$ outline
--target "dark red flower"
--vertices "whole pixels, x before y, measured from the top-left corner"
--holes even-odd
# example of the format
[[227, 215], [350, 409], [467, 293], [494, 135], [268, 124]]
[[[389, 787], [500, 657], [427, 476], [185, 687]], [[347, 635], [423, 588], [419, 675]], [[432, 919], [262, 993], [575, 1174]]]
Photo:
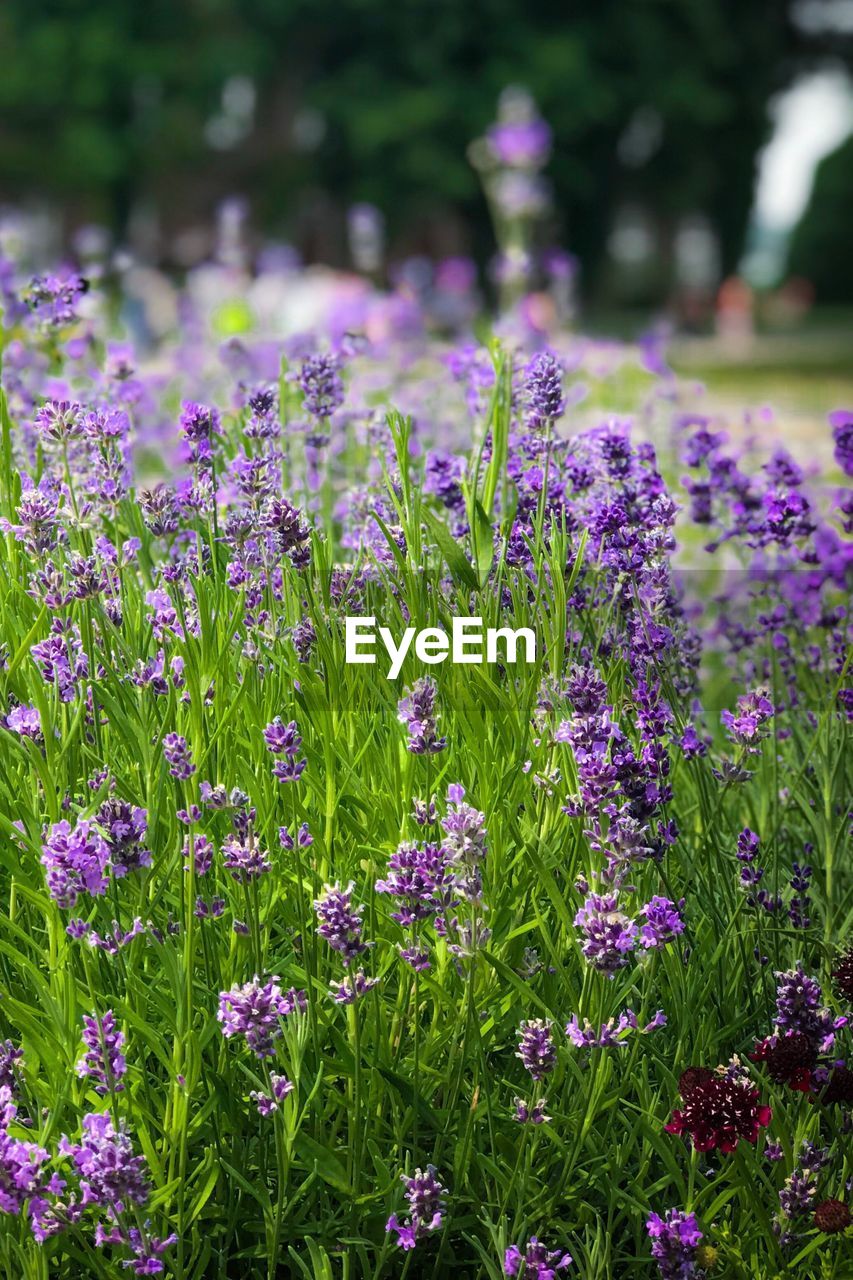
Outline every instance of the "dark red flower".
[[686, 1098], [691, 1090], [697, 1086], [715, 1077], [713, 1070], [707, 1067], [689, 1067], [683, 1071], [679, 1079], [679, 1092], [682, 1098]]
[[826, 1084], [819, 1094], [819, 1101], [825, 1104], [853, 1104], [853, 1070], [843, 1065], [837, 1065], [832, 1070]]
[[850, 1224], [852, 1219], [850, 1210], [846, 1204], [836, 1199], [829, 1198], [817, 1205], [814, 1214], [814, 1223], [819, 1230], [829, 1234], [843, 1232]]
[[743, 1139], [754, 1144], [757, 1140], [760, 1128], [769, 1125], [772, 1109], [759, 1103], [759, 1093], [748, 1082], [715, 1075], [690, 1084], [684, 1098], [684, 1108], [674, 1110], [672, 1120], [665, 1127], [668, 1132], [690, 1136], [696, 1149], [702, 1151], [718, 1148], [725, 1153], [735, 1150], [739, 1140]]
[[841, 996], [853, 1003], [853, 946], [850, 946], [842, 955], [832, 972], [832, 977], [835, 988]]
[[774, 1082], [788, 1084], [792, 1089], [807, 1093], [811, 1091], [811, 1074], [817, 1064], [817, 1049], [811, 1039], [801, 1032], [794, 1031], [784, 1035], [772, 1036], [756, 1044], [754, 1053], [750, 1055], [750, 1061], [763, 1063], [770, 1077]]

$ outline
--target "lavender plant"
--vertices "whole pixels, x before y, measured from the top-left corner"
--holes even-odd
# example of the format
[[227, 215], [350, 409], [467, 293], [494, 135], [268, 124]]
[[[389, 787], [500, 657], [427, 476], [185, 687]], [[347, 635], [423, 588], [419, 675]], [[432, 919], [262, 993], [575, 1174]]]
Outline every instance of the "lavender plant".
[[[440, 345], [395, 297], [373, 298], [368, 343], [340, 325], [277, 343], [261, 330], [222, 348], [193, 290], [183, 299], [183, 328], [148, 362], [117, 340], [95, 290], [74, 274], [17, 280], [9, 263], [0, 396], [0, 1262], [5, 1275], [40, 1280], [163, 1274], [183, 1280], [439, 1277], [843, 1277], [851, 1274], [853, 877], [849, 858], [851, 758], [849, 411], [838, 410], [826, 430], [827, 473], [817, 478], [773, 441], [744, 446], [695, 389], [627, 349], [505, 324], [501, 343]], [[513, 219], [535, 198], [551, 138], [535, 114], [509, 111], [487, 142], [499, 171], [524, 176], [496, 193]], [[398, 676], [344, 658], [347, 616], [428, 637], [405, 651]], [[505, 638], [490, 660], [435, 660], [454, 617], [476, 618]], [[537, 638], [533, 661], [512, 660], [505, 633], [525, 627]]]

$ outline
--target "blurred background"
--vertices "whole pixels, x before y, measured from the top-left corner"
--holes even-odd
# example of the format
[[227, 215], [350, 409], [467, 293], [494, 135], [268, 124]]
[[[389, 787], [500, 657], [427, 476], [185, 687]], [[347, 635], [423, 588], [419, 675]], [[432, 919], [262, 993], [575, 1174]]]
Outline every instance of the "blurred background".
[[853, 0], [380, 0], [4, 0], [0, 12], [0, 202], [5, 236], [36, 265], [60, 256], [110, 255], [123, 266], [182, 274], [216, 257], [250, 269], [318, 264], [391, 288], [444, 279], [446, 293], [477, 296], [483, 309], [537, 295], [564, 320], [601, 333], [634, 334], [661, 316], [680, 339], [676, 355], [687, 372], [718, 368], [722, 387], [732, 364], [766, 381], [779, 369], [830, 402], [851, 374], [853, 312]]

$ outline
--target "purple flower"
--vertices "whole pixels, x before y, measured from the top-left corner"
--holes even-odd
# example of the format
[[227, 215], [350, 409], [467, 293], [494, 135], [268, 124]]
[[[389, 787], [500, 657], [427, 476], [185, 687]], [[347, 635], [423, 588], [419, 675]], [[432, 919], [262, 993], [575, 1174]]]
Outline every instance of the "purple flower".
[[412, 1176], [400, 1175], [406, 1189], [404, 1193], [408, 1204], [408, 1219], [401, 1223], [396, 1214], [390, 1217], [386, 1226], [386, 1232], [397, 1232], [397, 1246], [406, 1251], [414, 1249], [417, 1243], [430, 1233], [439, 1229], [443, 1221], [444, 1199], [446, 1190], [436, 1177], [436, 1168], [429, 1164], [425, 1172], [417, 1168]]
[[84, 1015], [83, 1040], [87, 1050], [77, 1064], [78, 1077], [95, 1079], [95, 1092], [103, 1095], [124, 1090], [121, 1080], [127, 1070], [127, 1063], [122, 1051], [125, 1041], [124, 1035], [117, 1027], [113, 1012], [108, 1009], [101, 1018], [91, 1015]]
[[300, 510], [284, 498], [274, 498], [269, 501], [264, 509], [261, 522], [272, 546], [277, 554], [288, 558], [295, 569], [304, 569], [310, 561], [309, 543], [310, 539], [310, 529]]
[[422, 845], [404, 843], [390, 857], [386, 877], [374, 884], [377, 892], [394, 896], [399, 902], [399, 909], [391, 913], [391, 917], [405, 928], [426, 919], [440, 909], [447, 887], [451, 884], [445, 847], [432, 843]]
[[667, 898], [655, 896], [640, 909], [640, 914], [646, 918], [646, 924], [640, 929], [640, 940], [644, 948], [660, 948], [675, 940], [684, 930], [684, 923], [679, 914], [684, 905], [684, 898], [677, 905]]
[[775, 715], [775, 709], [765, 690], [759, 689], [737, 698], [737, 715], [726, 709], [721, 714], [721, 720], [732, 741], [743, 748], [748, 754], [754, 754], [758, 751], [760, 742], [768, 733], [767, 722]]
[[312, 416], [319, 418], [328, 418], [343, 404], [344, 394], [343, 385], [339, 370], [339, 360], [334, 355], [319, 354], [309, 357], [303, 361], [299, 377], [299, 383], [303, 393], [305, 407]]
[[330, 983], [330, 990], [335, 1002], [344, 1005], [351, 1005], [359, 998], [374, 988], [378, 983], [378, 979], [367, 977], [361, 969], [338, 982], [334, 981]]
[[295, 720], [286, 724], [277, 716], [262, 732], [267, 748], [272, 754], [284, 757], [274, 763], [273, 773], [279, 782], [298, 781], [307, 764], [307, 760], [299, 757], [302, 741]]
[[546, 1113], [547, 1099], [543, 1098], [536, 1099], [529, 1103], [521, 1097], [515, 1097], [514, 1102], [514, 1113], [513, 1118], [516, 1122], [537, 1125], [551, 1121], [551, 1117]]
[[151, 864], [152, 854], [143, 844], [147, 829], [147, 815], [145, 809], [110, 796], [97, 811], [96, 820], [103, 831], [109, 848], [113, 873], [118, 877]]
[[652, 1211], [646, 1223], [646, 1230], [652, 1241], [651, 1252], [656, 1261], [662, 1280], [692, 1280], [700, 1275], [695, 1253], [702, 1237], [695, 1214], [674, 1209], [666, 1210], [664, 1219]]
[[110, 854], [109, 846], [93, 823], [83, 820], [72, 828], [66, 819], [51, 828], [43, 843], [41, 861], [46, 870], [46, 880], [49, 894], [60, 907], [73, 908], [82, 893], [97, 896], [106, 892], [108, 885], [107, 873]]
[[552, 1035], [552, 1022], [537, 1019], [522, 1022], [518, 1030], [519, 1046], [515, 1056], [520, 1059], [534, 1081], [540, 1081], [553, 1070], [557, 1062], [557, 1054]]
[[847, 410], [837, 410], [829, 414], [829, 420], [835, 444], [835, 459], [841, 469], [849, 476], [853, 476], [853, 411]]
[[446, 748], [446, 738], [437, 736], [436, 696], [438, 687], [430, 677], [421, 677], [411, 687], [404, 690], [404, 696], [398, 703], [398, 720], [407, 726], [408, 736], [408, 750], [414, 754], [435, 754]]
[[241, 986], [236, 985], [228, 991], [220, 992], [217, 1017], [221, 1025], [223, 1035], [228, 1038], [240, 1035], [245, 1037], [247, 1045], [258, 1058], [274, 1056], [274, 1040], [281, 1034], [279, 1018], [288, 1016], [298, 1009], [303, 1012], [307, 1006], [306, 995], [293, 989], [283, 994], [275, 975], [264, 984], [256, 974], [252, 981]]
[[257, 1091], [252, 1091], [249, 1096], [256, 1104], [258, 1112], [263, 1118], [278, 1110], [280, 1102], [294, 1090], [294, 1084], [285, 1076], [272, 1073], [270, 1077], [271, 1089], [270, 1095]]
[[558, 1272], [567, 1269], [573, 1261], [571, 1254], [559, 1250], [550, 1252], [534, 1235], [529, 1241], [523, 1252], [519, 1246], [513, 1245], [506, 1249], [504, 1260], [504, 1274], [508, 1277], [518, 1277], [518, 1280], [554, 1280]]
[[821, 1007], [822, 993], [819, 982], [805, 973], [802, 965], [799, 961], [793, 969], [785, 972], [777, 972], [776, 1029], [782, 1032], [801, 1032], [822, 1052], [830, 1052], [834, 1043], [836, 1031], [847, 1024], [848, 1019], [844, 1016], [834, 1019], [827, 1009]]
[[162, 743], [164, 756], [169, 766], [169, 772], [171, 776], [181, 780], [188, 780], [195, 771], [195, 766], [192, 760], [187, 740], [182, 736], [174, 732], [164, 736]]
[[584, 956], [595, 968], [611, 975], [617, 970], [628, 963], [630, 953], [637, 944], [638, 932], [636, 923], [619, 909], [619, 899], [616, 893], [601, 895], [591, 892], [575, 916], [574, 924], [582, 929], [585, 937], [582, 947]]
[[25, 299], [38, 320], [48, 328], [62, 328], [75, 323], [78, 318], [77, 307], [82, 296], [88, 291], [89, 285], [87, 280], [75, 272], [64, 275], [48, 275], [32, 277]]
[[487, 834], [484, 814], [465, 801], [465, 790], [459, 783], [448, 786], [447, 797], [448, 804], [446, 816], [440, 821], [444, 835], [444, 847], [449, 863], [454, 871], [454, 884], [458, 891], [471, 900], [479, 899], [482, 885], [481, 866], [487, 854]]
[[10, 730], [17, 733], [22, 737], [27, 737], [35, 741], [40, 741], [42, 737], [40, 714], [36, 706], [19, 705], [12, 710], [6, 718], [6, 727]]
[[362, 939], [362, 920], [363, 906], [353, 909], [351, 901], [354, 882], [350, 882], [345, 890], [337, 883], [333, 886], [325, 886], [323, 895], [313, 903], [319, 922], [317, 933], [327, 941], [331, 948], [341, 954], [345, 965], [349, 964], [355, 957], [367, 950], [367, 945]]
[[232, 836], [225, 839], [222, 845], [223, 865], [230, 871], [233, 878], [240, 883], [246, 884], [272, 869], [267, 853], [256, 844], [253, 836], [250, 836], [248, 843], [244, 843]]
[[[601, 1048], [623, 1046], [631, 1032], [640, 1030], [636, 1016], [632, 1009], [626, 1009], [617, 1019], [611, 1018], [597, 1029], [585, 1018], [582, 1027], [576, 1014], [573, 1014], [565, 1029], [566, 1035], [577, 1048]], [[642, 1034], [646, 1034], [666, 1025], [667, 1019], [662, 1009], [658, 1010], [651, 1020], [642, 1030]]]
[[18, 1076], [19, 1064], [23, 1058], [23, 1050], [10, 1040], [0, 1041], [0, 1090], [8, 1090], [10, 1096], [14, 1094], [18, 1086]]
[[527, 404], [526, 413], [526, 424], [531, 431], [542, 431], [563, 414], [566, 404], [562, 386], [563, 370], [558, 359], [548, 350], [534, 356], [527, 365], [524, 372], [524, 387]]
[[0, 1093], [0, 1211], [10, 1214], [19, 1214], [28, 1199], [38, 1193], [44, 1184], [44, 1173], [42, 1167], [49, 1160], [49, 1153], [35, 1143], [18, 1140], [8, 1133], [9, 1125], [15, 1120], [17, 1109], [11, 1098], [9, 1090], [4, 1086]]

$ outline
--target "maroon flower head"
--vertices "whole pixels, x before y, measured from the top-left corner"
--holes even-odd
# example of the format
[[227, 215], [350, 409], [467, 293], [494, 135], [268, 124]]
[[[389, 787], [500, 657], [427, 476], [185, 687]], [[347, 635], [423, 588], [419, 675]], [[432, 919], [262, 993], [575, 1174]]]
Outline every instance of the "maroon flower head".
[[841, 956], [832, 972], [833, 983], [839, 995], [853, 1004], [853, 946], [849, 946]]
[[817, 1064], [817, 1046], [803, 1032], [792, 1031], [784, 1035], [772, 1036], [756, 1044], [755, 1051], [750, 1056], [750, 1061], [763, 1063], [772, 1081], [789, 1085], [792, 1089], [807, 1093], [811, 1090], [811, 1074]]
[[741, 1138], [753, 1144], [757, 1141], [760, 1128], [769, 1125], [772, 1109], [759, 1103], [759, 1093], [748, 1082], [714, 1075], [711, 1079], [699, 1080], [689, 1088], [682, 1108], [674, 1110], [672, 1120], [664, 1127], [671, 1133], [690, 1136], [697, 1151], [717, 1149], [725, 1153], [734, 1151]]
[[815, 1207], [814, 1222], [818, 1230], [830, 1234], [844, 1232], [853, 1220], [849, 1207], [843, 1202], [832, 1197], [823, 1201]]

